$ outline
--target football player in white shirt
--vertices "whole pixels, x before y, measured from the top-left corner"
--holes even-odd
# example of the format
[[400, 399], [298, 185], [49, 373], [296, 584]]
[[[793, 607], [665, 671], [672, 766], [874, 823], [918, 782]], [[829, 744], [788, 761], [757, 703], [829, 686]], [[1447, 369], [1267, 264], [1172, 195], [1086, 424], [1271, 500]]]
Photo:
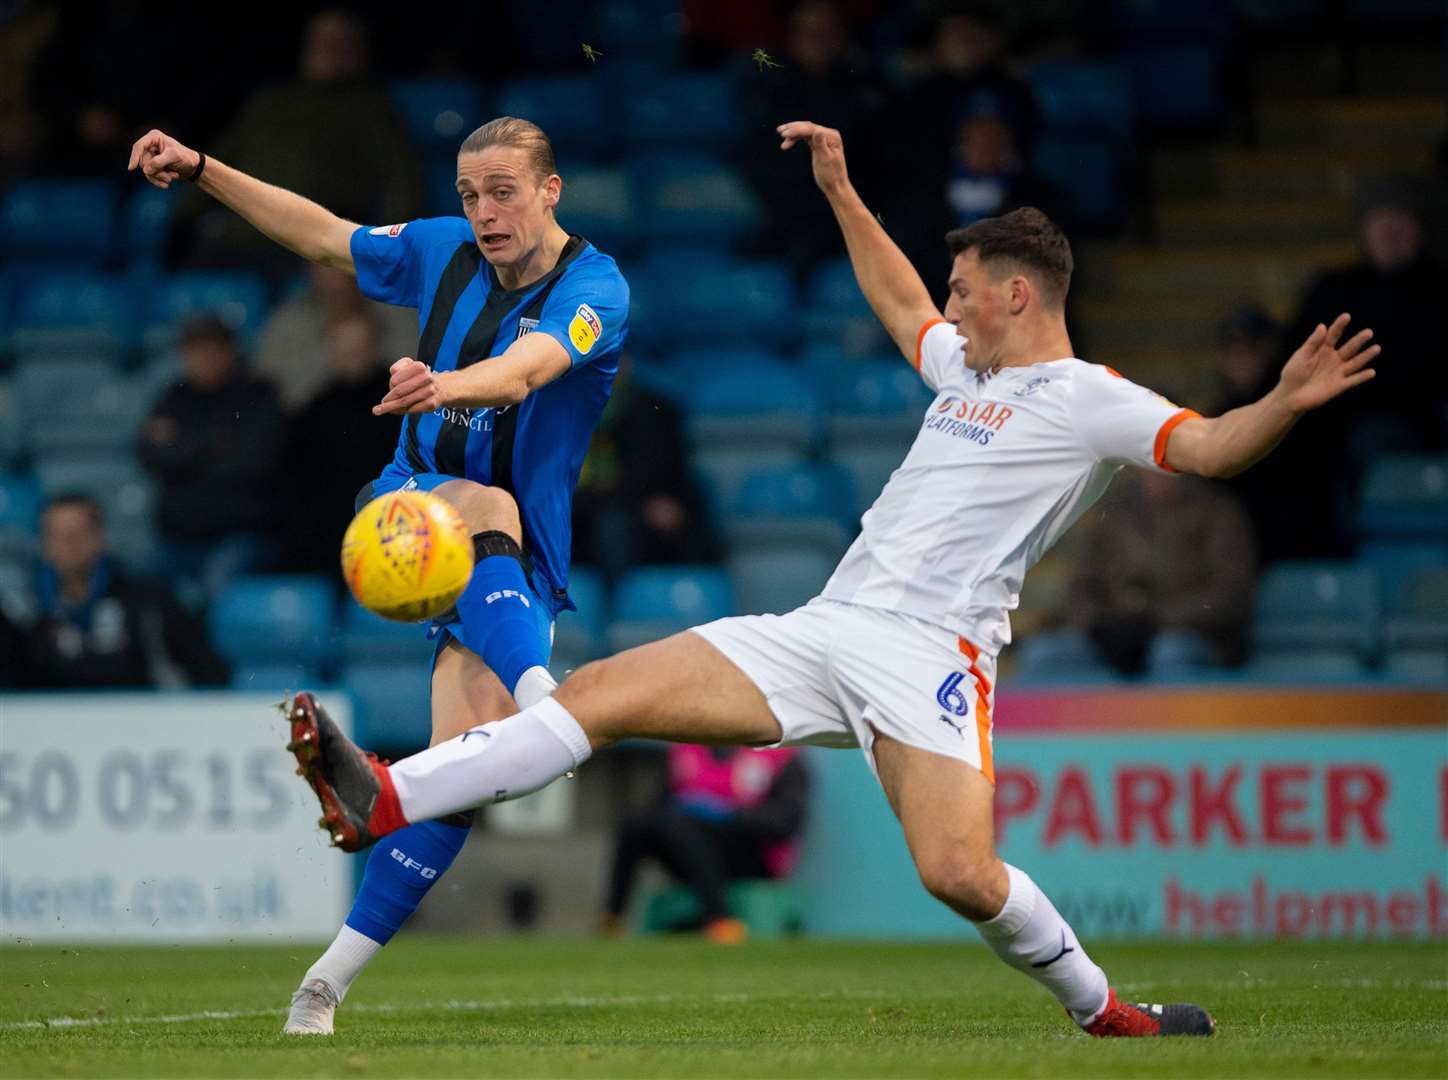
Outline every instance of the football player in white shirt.
[[542, 703], [387, 767], [351, 744], [305, 693], [292, 701], [292, 747], [321, 802], [334, 844], [353, 851], [407, 824], [530, 793], [582, 764], [596, 749], [627, 737], [761, 746], [802, 743], [860, 747], [897, 814], [924, 887], [975, 925], [1001, 959], [1047, 987], [1081, 1028], [1095, 1036], [1211, 1035], [1215, 1022], [1200, 1006], [1122, 1003], [1048, 898], [1023, 871], [1002, 862], [993, 847], [991, 721], [996, 656], [1006, 643], [1024, 573], [1102, 490], [1122, 464], [1212, 476], [1232, 476], [1267, 454], [1301, 415], [1372, 377], [1370, 330], [1344, 340], [1348, 315], [1316, 329], [1286, 363], [1277, 386], [1261, 400], [1211, 420], [1183, 410], [1105, 368], [1075, 359], [1062, 314], [1073, 263], [1068, 242], [1044, 214], [1028, 208], [951, 233], [949, 295], [943, 319], [915, 271], [850, 186], [839, 133], [805, 121], [781, 125], [782, 149], [808, 144], [816, 180], [836, 213], [862, 291], [902, 352], [937, 394], [911, 450], [862, 521], [862, 531], [819, 598], [792, 613], [724, 619], [583, 667]]

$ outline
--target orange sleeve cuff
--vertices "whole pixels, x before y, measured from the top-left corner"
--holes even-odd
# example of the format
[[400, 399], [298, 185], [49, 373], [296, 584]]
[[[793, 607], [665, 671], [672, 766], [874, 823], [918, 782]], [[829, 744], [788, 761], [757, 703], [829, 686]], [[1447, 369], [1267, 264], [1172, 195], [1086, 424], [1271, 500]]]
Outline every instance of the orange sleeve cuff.
[[1159, 467], [1168, 471], [1175, 472], [1165, 461], [1167, 446], [1171, 432], [1181, 423], [1190, 418], [1200, 418], [1200, 414], [1189, 408], [1182, 408], [1165, 421], [1156, 434], [1153, 451], [1153, 459]]
[[921, 327], [918, 333], [912, 364], [917, 372], [921, 371], [922, 359], [923, 338], [930, 329], [946, 321], [942, 318], [933, 318], [926, 321]]

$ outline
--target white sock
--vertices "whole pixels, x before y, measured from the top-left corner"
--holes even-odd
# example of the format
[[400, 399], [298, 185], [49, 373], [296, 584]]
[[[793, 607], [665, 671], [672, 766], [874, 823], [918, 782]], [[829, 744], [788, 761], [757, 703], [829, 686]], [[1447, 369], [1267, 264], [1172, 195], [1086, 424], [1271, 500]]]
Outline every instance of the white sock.
[[988, 945], [1007, 963], [1044, 985], [1081, 1025], [1089, 1024], [1107, 1004], [1108, 984], [1104, 971], [1090, 959], [1067, 923], [1028, 875], [1007, 863], [1010, 886], [1006, 902], [997, 917], [975, 924]]
[[335, 993], [339, 1001], [344, 998], [352, 982], [370, 960], [384, 946], [349, 926], [344, 924], [334, 941], [306, 973], [303, 981], [319, 979], [325, 982]]
[[527, 709], [544, 698], [550, 696], [557, 688], [558, 684], [546, 668], [536, 665], [523, 672], [511, 693], [520, 710]]
[[389, 770], [404, 815], [409, 822], [418, 822], [529, 794], [583, 763], [592, 753], [587, 735], [568, 711], [550, 696], [517, 715], [477, 727], [390, 766]]

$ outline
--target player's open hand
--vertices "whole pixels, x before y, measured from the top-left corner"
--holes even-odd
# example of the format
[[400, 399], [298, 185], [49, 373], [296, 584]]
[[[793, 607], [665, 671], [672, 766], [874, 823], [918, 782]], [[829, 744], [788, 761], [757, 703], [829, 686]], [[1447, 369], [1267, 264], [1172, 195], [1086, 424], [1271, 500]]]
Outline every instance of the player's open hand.
[[127, 171], [140, 169], [148, 182], [162, 189], [168, 188], [173, 181], [190, 177], [198, 166], [201, 159], [199, 153], [157, 129], [152, 129], [133, 144]]
[[404, 357], [394, 363], [390, 369], [389, 391], [379, 404], [373, 407], [373, 414], [378, 416], [394, 414], [401, 415], [432, 412], [441, 406], [442, 402], [437, 373], [425, 364], [412, 358]]
[[1341, 340], [1351, 318], [1345, 313], [1338, 316], [1330, 326], [1318, 325], [1301, 347], [1292, 354], [1282, 371], [1279, 387], [1286, 395], [1286, 403], [1297, 413], [1317, 408], [1350, 389], [1373, 378], [1376, 371], [1367, 366], [1382, 350], [1378, 344], [1369, 345], [1373, 330], [1364, 328], [1345, 342]]
[[819, 187], [827, 193], [848, 183], [842, 138], [838, 130], [822, 126], [809, 121], [793, 121], [779, 125], [777, 131], [782, 140], [781, 149], [788, 150], [798, 142], [807, 142], [810, 147], [814, 177]]

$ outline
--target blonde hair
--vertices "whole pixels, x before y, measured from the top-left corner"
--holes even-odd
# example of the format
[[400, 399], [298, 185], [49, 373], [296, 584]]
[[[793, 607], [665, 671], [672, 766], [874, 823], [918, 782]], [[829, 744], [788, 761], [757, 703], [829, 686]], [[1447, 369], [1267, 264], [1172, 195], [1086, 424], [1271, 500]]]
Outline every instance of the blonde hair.
[[525, 151], [541, 180], [557, 172], [551, 141], [539, 126], [527, 120], [506, 116], [491, 120], [473, 131], [464, 141], [458, 155], [482, 151], [492, 146], [514, 147]]

